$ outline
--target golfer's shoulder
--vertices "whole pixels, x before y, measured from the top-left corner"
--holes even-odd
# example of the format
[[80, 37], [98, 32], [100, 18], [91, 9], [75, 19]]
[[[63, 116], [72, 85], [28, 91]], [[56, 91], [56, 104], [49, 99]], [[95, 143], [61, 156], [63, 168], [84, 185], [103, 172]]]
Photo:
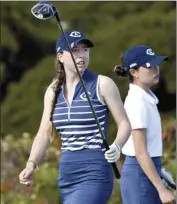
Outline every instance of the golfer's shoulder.
[[54, 94], [53, 81], [47, 88], [45, 93], [44, 96], [44, 100], [45, 102], [53, 100]]
[[107, 89], [117, 89], [118, 88], [115, 82], [114, 81], [114, 80], [107, 76], [101, 75], [99, 75], [99, 79], [100, 77], [99, 82], [100, 88]]

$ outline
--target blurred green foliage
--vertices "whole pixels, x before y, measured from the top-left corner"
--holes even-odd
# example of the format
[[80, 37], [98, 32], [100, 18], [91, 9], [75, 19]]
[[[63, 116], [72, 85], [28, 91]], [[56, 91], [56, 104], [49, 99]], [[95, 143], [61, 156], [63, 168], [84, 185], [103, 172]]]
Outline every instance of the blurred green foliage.
[[34, 177], [34, 183], [30, 187], [26, 187], [19, 185], [18, 176], [20, 172], [24, 167], [29, 155], [33, 138], [29, 133], [23, 133], [21, 138], [17, 139], [12, 135], [7, 135], [2, 141], [1, 139], [2, 154], [1, 158], [2, 162], [1, 181], [2, 203], [7, 204], [41, 204], [50, 203], [52, 204], [57, 203], [61, 203], [60, 200], [59, 191], [57, 185], [57, 178], [58, 174], [57, 169], [57, 165], [59, 157], [59, 153], [56, 147], [55, 142], [49, 147], [44, 161], [39, 170], [35, 172]]

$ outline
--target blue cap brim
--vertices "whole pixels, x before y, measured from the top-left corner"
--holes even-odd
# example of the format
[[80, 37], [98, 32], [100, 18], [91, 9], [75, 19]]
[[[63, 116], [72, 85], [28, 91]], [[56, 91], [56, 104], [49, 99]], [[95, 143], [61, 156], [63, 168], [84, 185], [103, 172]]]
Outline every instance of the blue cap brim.
[[162, 63], [163, 61], [168, 60], [168, 57], [166, 56], [156, 56], [150, 61], [149, 62], [151, 67], [154, 68]]
[[92, 41], [86, 38], [81, 38], [77, 40], [74, 42], [73, 48], [75, 44], [76, 45], [80, 43], [84, 43], [85, 44], [89, 47], [94, 47], [94, 45]]

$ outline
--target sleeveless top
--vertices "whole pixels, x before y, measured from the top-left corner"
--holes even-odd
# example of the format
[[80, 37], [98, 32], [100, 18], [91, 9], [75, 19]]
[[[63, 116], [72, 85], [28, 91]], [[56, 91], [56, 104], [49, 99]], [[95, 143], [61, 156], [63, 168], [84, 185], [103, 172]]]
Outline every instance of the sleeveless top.
[[[71, 104], [70, 106], [64, 96], [64, 91], [62, 87], [58, 95], [56, 104], [54, 109], [53, 118], [53, 122], [55, 127], [57, 131], [61, 136], [62, 144], [61, 150], [65, 151], [69, 150], [72, 151], [84, 149], [99, 149], [103, 148], [103, 144], [101, 136], [91, 109], [88, 102], [84, 91], [81, 82], [79, 81], [76, 86]], [[94, 74], [87, 69], [83, 73], [82, 77], [84, 81], [86, 88], [95, 111], [100, 124], [105, 136], [107, 135], [108, 115], [109, 111], [107, 105], [102, 102], [99, 97], [98, 89], [99, 77], [97, 74]]]

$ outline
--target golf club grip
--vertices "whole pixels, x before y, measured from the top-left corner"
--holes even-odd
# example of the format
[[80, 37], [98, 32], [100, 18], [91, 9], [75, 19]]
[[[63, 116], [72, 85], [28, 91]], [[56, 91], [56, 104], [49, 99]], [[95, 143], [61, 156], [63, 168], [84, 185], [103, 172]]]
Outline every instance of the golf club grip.
[[116, 165], [116, 163], [111, 163], [115, 174], [115, 177], [118, 179], [120, 179], [120, 174]]
[[168, 185], [173, 189], [176, 190], [176, 185], [171, 183], [167, 181]]
[[[121, 176], [120, 175], [118, 168], [117, 169], [116, 163], [111, 163], [112, 166], [115, 174], [115, 177], [118, 179], [120, 179]], [[110, 149], [108, 144], [106, 140], [104, 139], [103, 138], [103, 143], [107, 151], [108, 150]]]

